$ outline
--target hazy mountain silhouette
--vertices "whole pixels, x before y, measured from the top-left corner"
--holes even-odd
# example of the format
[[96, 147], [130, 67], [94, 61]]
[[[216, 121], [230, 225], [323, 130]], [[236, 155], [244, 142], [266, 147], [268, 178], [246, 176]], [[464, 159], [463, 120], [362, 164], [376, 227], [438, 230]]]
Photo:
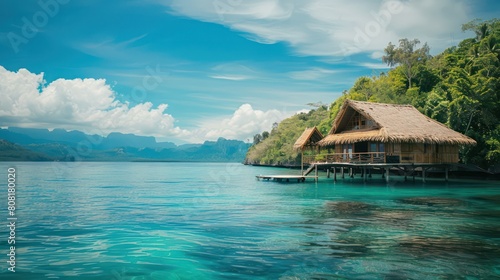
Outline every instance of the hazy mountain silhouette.
[[0, 129], [0, 139], [4, 140], [0, 154], [1, 160], [49, 160], [72, 161], [129, 161], [140, 160], [171, 161], [235, 161], [242, 162], [250, 145], [242, 141], [220, 138], [216, 141], [207, 141], [202, 144], [188, 144], [178, 146], [170, 142], [156, 142], [155, 137], [139, 136], [114, 132], [105, 137], [97, 135], [89, 135], [79, 131], [68, 131], [61, 129], [55, 129], [51, 131], [47, 129], [17, 128], [13, 127], [6, 129]]

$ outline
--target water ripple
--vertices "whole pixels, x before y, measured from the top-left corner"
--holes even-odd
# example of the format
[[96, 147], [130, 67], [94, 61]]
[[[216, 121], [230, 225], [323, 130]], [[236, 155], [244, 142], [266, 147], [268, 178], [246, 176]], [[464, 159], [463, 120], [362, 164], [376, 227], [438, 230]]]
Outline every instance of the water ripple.
[[[17, 168], [23, 180], [18, 195], [19, 200], [17, 238], [18, 271], [15, 276], [0, 272], [1, 279], [276, 279], [494, 279], [500, 276], [500, 221], [499, 186], [493, 185], [452, 186], [426, 188], [414, 185], [389, 188], [384, 184], [358, 185], [350, 181], [289, 184], [255, 181], [254, 174], [267, 173], [255, 167], [235, 168], [226, 164], [83, 163], [65, 178], [56, 178], [51, 168], [36, 163], [20, 163]], [[222, 169], [225, 175], [213, 179], [206, 174], [219, 174]], [[7, 236], [7, 228], [0, 228], [0, 235]]]

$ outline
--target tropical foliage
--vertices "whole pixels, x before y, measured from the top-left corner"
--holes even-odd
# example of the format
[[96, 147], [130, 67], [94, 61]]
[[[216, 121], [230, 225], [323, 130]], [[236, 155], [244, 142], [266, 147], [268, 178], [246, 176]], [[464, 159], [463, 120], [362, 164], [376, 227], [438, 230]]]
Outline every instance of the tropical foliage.
[[[312, 110], [307, 113], [300, 113], [284, 120], [273, 128], [266, 139], [263, 135], [254, 136], [254, 145], [250, 147], [244, 163], [253, 164], [280, 165], [293, 165], [300, 164], [300, 155], [295, 151], [293, 151], [293, 145], [302, 133], [306, 127], [313, 127], [329, 119], [329, 114], [327, 106], [322, 105], [316, 109]], [[320, 127], [320, 131], [324, 134], [328, 133], [329, 125], [326, 121], [324, 126]], [[256, 144], [256, 139], [260, 141]]]
[[329, 106], [328, 111], [322, 108], [312, 111], [307, 114], [297, 115], [283, 121], [270, 135], [267, 139], [252, 147], [247, 154], [246, 162], [269, 164], [298, 162], [298, 155], [292, 151], [293, 143], [306, 127], [319, 126], [321, 133], [327, 133], [342, 103], [346, 99], [387, 103], [412, 104], [424, 114], [445, 124], [455, 130], [471, 137], [478, 142], [477, 146], [462, 149], [461, 154], [462, 162], [475, 164], [487, 168], [500, 162], [500, 20], [495, 19], [487, 21], [473, 21], [463, 25], [463, 31], [473, 31], [476, 36], [465, 40], [433, 57], [429, 56], [429, 48], [426, 43], [418, 49], [419, 40], [400, 39], [398, 47], [389, 42], [382, 60], [393, 68], [386, 73], [371, 77], [360, 77], [351, 88]]

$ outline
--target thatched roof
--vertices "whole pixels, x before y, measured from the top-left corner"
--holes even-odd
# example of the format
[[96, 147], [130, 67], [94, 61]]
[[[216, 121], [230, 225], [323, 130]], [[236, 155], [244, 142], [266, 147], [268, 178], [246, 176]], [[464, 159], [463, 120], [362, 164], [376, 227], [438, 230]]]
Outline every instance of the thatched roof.
[[310, 146], [314, 145], [322, 139], [323, 139], [323, 136], [321, 132], [315, 127], [311, 128], [306, 128], [302, 134], [296, 141], [293, 147], [296, 150], [301, 150], [305, 149], [307, 146]]
[[[414, 107], [410, 105], [402, 105], [375, 103], [346, 100], [342, 106], [334, 122], [329, 134], [317, 144], [321, 146], [331, 146], [337, 144], [353, 143], [366, 141], [381, 142], [394, 142], [399, 143], [403, 142], [432, 144], [475, 145], [476, 141], [460, 133], [455, 131], [436, 121], [422, 114]], [[357, 113], [374, 122], [374, 126], [370, 128], [355, 130], [345, 130], [349, 120]]]

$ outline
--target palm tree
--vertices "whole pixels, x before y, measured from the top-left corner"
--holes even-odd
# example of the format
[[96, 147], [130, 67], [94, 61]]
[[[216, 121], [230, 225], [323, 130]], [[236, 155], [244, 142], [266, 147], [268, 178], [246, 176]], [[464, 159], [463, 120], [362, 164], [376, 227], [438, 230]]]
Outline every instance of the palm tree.
[[482, 46], [484, 51], [493, 53], [494, 54], [499, 55], [500, 53], [500, 49], [497, 43], [497, 38], [496, 38], [493, 36], [489, 36], [482, 42], [481, 46]]
[[469, 73], [469, 75], [473, 75], [475, 72], [475, 61], [479, 58], [480, 54], [480, 51], [479, 44], [475, 43], [476, 44], [472, 45], [467, 54], [466, 60], [467, 59], [466, 63], [466, 67]]
[[485, 38], [489, 35], [489, 29], [487, 24], [485, 23], [479, 26], [480, 27], [475, 30], [476, 36], [476, 40], [479, 42]]

